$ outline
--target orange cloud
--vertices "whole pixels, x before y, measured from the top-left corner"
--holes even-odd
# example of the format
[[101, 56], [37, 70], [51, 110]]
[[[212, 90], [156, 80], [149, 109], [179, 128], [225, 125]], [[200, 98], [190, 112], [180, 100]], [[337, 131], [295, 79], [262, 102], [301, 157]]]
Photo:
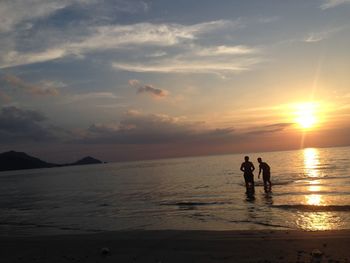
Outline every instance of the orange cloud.
[[8, 84], [12, 87], [15, 88], [20, 89], [31, 94], [36, 95], [40, 95], [57, 96], [59, 93], [58, 89], [54, 87], [48, 86], [40, 86], [31, 84], [24, 81], [16, 76], [12, 75], [5, 75], [2, 79]]

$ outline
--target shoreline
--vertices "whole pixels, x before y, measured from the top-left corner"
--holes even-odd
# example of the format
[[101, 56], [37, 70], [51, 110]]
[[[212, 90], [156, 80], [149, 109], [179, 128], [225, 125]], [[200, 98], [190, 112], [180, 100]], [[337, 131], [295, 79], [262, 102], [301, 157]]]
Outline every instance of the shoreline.
[[253, 231], [249, 230], [229, 231], [181, 230], [156, 230], [150, 231], [134, 230], [132, 231], [120, 231], [91, 234], [44, 236], [0, 237], [0, 244], [1, 262], [118, 262], [227, 262], [350, 262], [350, 230], [315, 231], [311, 232], [295, 230], [265, 230]]

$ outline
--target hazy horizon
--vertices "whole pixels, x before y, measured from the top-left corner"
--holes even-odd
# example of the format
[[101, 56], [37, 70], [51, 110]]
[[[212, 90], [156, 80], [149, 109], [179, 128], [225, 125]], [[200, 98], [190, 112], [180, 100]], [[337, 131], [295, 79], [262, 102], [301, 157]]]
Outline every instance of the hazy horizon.
[[278, 1], [193, 1], [109, 0], [101, 2], [93, 0], [51, 0], [9, 1], [0, 2], [0, 133], [1, 153], [9, 150], [22, 151], [51, 162], [63, 163], [89, 155], [107, 162], [269, 151], [293, 150], [308, 147], [350, 146], [350, 96], [348, 70], [350, 34], [350, 0]]

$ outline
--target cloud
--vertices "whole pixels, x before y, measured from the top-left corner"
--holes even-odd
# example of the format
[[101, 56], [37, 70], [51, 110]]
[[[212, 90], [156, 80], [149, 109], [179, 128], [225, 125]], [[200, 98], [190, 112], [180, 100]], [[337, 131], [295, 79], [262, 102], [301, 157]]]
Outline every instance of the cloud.
[[[73, 30], [67, 30], [63, 32], [55, 30], [45, 32], [45, 36], [40, 35], [35, 38], [35, 34], [31, 35], [30, 45], [21, 50], [15, 50], [13, 43], [5, 44], [0, 51], [0, 68], [10, 67], [54, 60], [69, 56], [73, 56], [81, 57], [88, 53], [112, 50], [138, 48], [143, 47], [169, 47], [188, 42], [192, 42], [205, 33], [211, 32], [217, 29], [229, 26], [236, 27], [236, 23], [231, 21], [220, 20], [188, 25], [184, 25], [173, 23], [139, 23], [128, 25], [113, 25], [78, 27]], [[18, 39], [13, 39], [13, 41], [25, 41], [28, 37], [22, 36]], [[166, 55], [162, 52], [161, 56]]]
[[138, 93], [148, 93], [152, 95], [153, 97], [160, 98], [167, 96], [167, 92], [164, 90], [157, 88], [155, 88], [150, 85], [146, 85], [138, 88]]
[[162, 114], [146, 114], [136, 111], [128, 111], [119, 123], [105, 124], [94, 124], [90, 126], [83, 141], [93, 143], [108, 143], [131, 144], [148, 144], [159, 143], [174, 142], [180, 139], [184, 139], [192, 133], [192, 124], [186, 124], [181, 118], [177, 118]]
[[253, 48], [241, 45], [234, 46], [230, 46], [220, 45], [222, 46], [218, 46], [209, 48], [202, 48], [198, 47], [198, 51], [195, 53], [199, 56], [217, 56], [224, 55], [222, 56], [231, 55], [240, 55], [253, 54], [258, 52], [258, 50]]
[[168, 54], [164, 51], [157, 51], [153, 53], [147, 55], [147, 57], [152, 57], [150, 58], [155, 57], [161, 57], [166, 55]]
[[222, 134], [230, 132], [227, 130], [223, 131], [219, 130], [201, 130], [202, 127], [200, 123], [187, 121], [187, 119], [183, 117], [173, 117], [163, 114], [145, 114], [135, 110], [132, 110], [127, 112], [119, 123], [105, 124], [94, 124], [89, 127], [86, 136], [83, 140], [89, 143], [108, 143], [131, 144], [149, 144], [170, 143], [190, 141], [206, 140], [210, 137], [220, 137]]
[[174, 45], [185, 39], [194, 39], [196, 31], [192, 27], [188, 27], [175, 24], [162, 24], [140, 23], [139, 24], [127, 25], [112, 25], [96, 27], [89, 29], [94, 32], [81, 42], [73, 43], [65, 47], [73, 53], [83, 53], [95, 50], [100, 50], [115, 49], [132, 45], [142, 45], [165, 46], [169, 46]]
[[323, 31], [310, 33], [308, 35], [304, 40], [305, 42], [310, 43], [318, 42], [324, 40], [328, 38], [333, 34], [338, 32], [344, 29], [345, 28], [339, 27], [335, 28], [329, 29]]
[[129, 85], [133, 87], [137, 88], [137, 93], [141, 94], [144, 93], [151, 95], [152, 97], [157, 99], [166, 97], [169, 93], [169, 92], [163, 89], [153, 87], [153, 86], [148, 84], [144, 85], [141, 85], [140, 81], [133, 79], [134, 80], [129, 80]]
[[46, 18], [58, 12], [58, 11], [72, 7], [73, 8], [78, 5], [87, 14], [85, 6], [89, 6], [94, 12], [95, 18], [101, 12], [101, 16], [107, 12], [135, 13], [148, 11], [150, 7], [148, 3], [140, 1], [115, 0], [110, 3], [105, 1], [102, 2], [95, 0], [21, 0], [2, 0], [0, 3], [0, 33], [14, 30], [15, 27], [22, 23], [35, 22], [36, 20]]
[[249, 131], [237, 130], [232, 127], [216, 128], [211, 128], [203, 122], [198, 122], [190, 121], [185, 117], [174, 117], [164, 114], [147, 114], [134, 110], [126, 112], [120, 122], [105, 124], [92, 124], [85, 132], [79, 142], [87, 143], [110, 144], [110, 143], [119, 144], [157, 144], [180, 143], [203, 143], [207, 144], [224, 143], [232, 143], [236, 141], [242, 141], [266, 133], [277, 133], [287, 128], [292, 124], [286, 123], [279, 123], [261, 127], [252, 127]]
[[266, 126], [259, 127], [255, 127], [250, 131], [247, 132], [247, 134], [252, 135], [259, 135], [267, 133], [273, 133], [282, 131], [291, 126], [295, 124], [293, 123], [275, 123], [277, 124], [264, 125]]
[[323, 40], [327, 38], [328, 36], [328, 34], [324, 32], [320, 33], [310, 33], [304, 40], [304, 41], [309, 43], [318, 42]]
[[150, 8], [150, 4], [143, 1], [132, 1], [124, 0], [121, 0], [114, 2], [114, 7], [116, 11], [133, 14], [141, 12], [145, 12], [149, 10]]
[[259, 22], [264, 24], [269, 23], [275, 22], [281, 19], [280, 18], [279, 16], [272, 16], [270, 17], [262, 17], [258, 19]]
[[128, 25], [112, 25], [92, 27], [90, 29], [91, 34], [79, 42], [71, 43], [65, 47], [69, 53], [75, 53], [79, 54], [89, 52], [96, 50], [105, 50], [123, 48], [130, 48], [130, 46], [148, 45], [151, 46], [172, 46], [181, 43], [182, 41], [193, 40], [202, 34], [232, 24], [232, 21], [220, 20], [207, 22], [190, 25], [184, 25], [173, 23], [164, 23], [160, 24], [146, 23], [140, 23]]
[[2, 91], [0, 91], [0, 101], [7, 103], [11, 101], [12, 100], [11, 96], [10, 96], [4, 92]]
[[40, 80], [42, 81], [39, 81], [38, 85], [45, 87], [58, 88], [63, 88], [67, 87], [67, 84], [62, 81], [45, 80]]
[[133, 87], [137, 87], [141, 85], [139, 80], [133, 79], [132, 79], [128, 81], [129, 85]]
[[261, 62], [262, 60], [256, 57], [248, 58], [228, 58], [223, 60], [215, 58], [213, 59], [199, 59], [196, 57], [190, 57], [180, 56], [156, 61], [150, 61], [142, 63], [126, 63], [116, 62], [112, 63], [113, 69], [134, 72], [145, 72], [168, 73], [209, 73], [213, 74], [222, 75], [233, 73], [239, 73], [247, 71], [251, 69], [255, 65]]
[[73, 103], [81, 101], [92, 100], [99, 100], [97, 99], [103, 100], [107, 100], [105, 99], [112, 100], [121, 99], [121, 97], [111, 92], [90, 92], [86, 93], [76, 94], [70, 95], [64, 99], [64, 104], [69, 103]]
[[21, 109], [17, 107], [13, 106], [8, 106], [0, 109], [0, 141], [8, 143], [14, 142], [15, 143], [25, 141], [51, 141], [57, 139], [57, 133], [61, 131], [57, 127], [50, 126], [45, 123], [46, 117], [37, 111]]
[[234, 128], [230, 127], [226, 128], [218, 128], [211, 131], [210, 134], [215, 135], [221, 135], [219, 136], [231, 134], [236, 130]]
[[124, 62], [121, 60], [112, 63], [112, 67], [120, 71], [141, 72], [170, 73], [185, 73], [214, 74], [222, 76], [229, 74], [235, 74], [251, 70], [256, 65], [262, 62], [263, 60], [260, 56], [260, 50], [256, 48], [242, 45], [237, 45], [233, 46], [223, 45], [206, 47], [191, 43], [188, 45], [178, 46], [177, 52], [158, 57], [149, 57], [133, 62]]
[[289, 123], [280, 123], [259, 127], [253, 127], [248, 130], [239, 130], [229, 127], [211, 128], [211, 125], [204, 122], [192, 121], [183, 116], [178, 117], [174, 117], [164, 114], [149, 114], [143, 113], [137, 110], [131, 110], [127, 111], [119, 122], [104, 123], [104, 124], [97, 123], [93, 124], [85, 130], [68, 131], [50, 124], [48, 119], [42, 114], [36, 111], [23, 109], [13, 106], [3, 107], [0, 111], [0, 142], [9, 144], [37, 142], [49, 143], [56, 142], [67, 142], [72, 145], [111, 145], [115, 144], [133, 146], [165, 145], [177, 147], [177, 145], [191, 145], [201, 147], [209, 146], [216, 148], [220, 145], [225, 146], [237, 143], [250, 143], [252, 140], [261, 139], [264, 134], [278, 133], [289, 127]]
[[69, 1], [42, 0], [28, 0], [24, 1], [20, 0], [2, 0], [0, 3], [0, 32], [8, 31], [12, 30], [14, 26], [24, 21], [41, 18], [49, 15], [69, 5]]
[[129, 106], [123, 103], [114, 103], [112, 104], [104, 104], [96, 105], [96, 107], [101, 108], [110, 109], [121, 108], [125, 108]]
[[51, 48], [53, 49], [48, 49], [43, 51], [35, 52], [24, 52], [26, 53], [14, 51], [5, 52], [1, 52], [0, 57], [1, 55], [1, 60], [0, 68], [4, 68], [25, 65], [49, 61], [61, 58], [67, 55], [69, 55], [68, 54], [64, 48]]
[[42, 84], [41, 86], [35, 85], [28, 83], [17, 77], [13, 75], [5, 75], [0, 79], [9, 85], [13, 88], [19, 89], [34, 95], [44, 95], [55, 96], [59, 94], [59, 92], [57, 88], [53, 87], [51, 82], [44, 82], [40, 83]]
[[350, 0], [324, 0], [323, 4], [319, 7], [324, 10], [326, 10], [327, 9], [336, 7], [343, 4], [349, 4], [350, 2]]

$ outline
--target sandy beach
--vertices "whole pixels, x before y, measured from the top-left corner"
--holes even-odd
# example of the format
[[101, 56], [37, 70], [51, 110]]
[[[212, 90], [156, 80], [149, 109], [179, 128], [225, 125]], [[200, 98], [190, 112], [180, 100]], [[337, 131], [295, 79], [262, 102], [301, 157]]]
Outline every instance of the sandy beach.
[[210, 262], [350, 262], [350, 230], [342, 231], [305, 232], [301, 231], [126, 231], [81, 235], [42, 236], [32, 237], [0, 237], [1, 262], [95, 262]]

